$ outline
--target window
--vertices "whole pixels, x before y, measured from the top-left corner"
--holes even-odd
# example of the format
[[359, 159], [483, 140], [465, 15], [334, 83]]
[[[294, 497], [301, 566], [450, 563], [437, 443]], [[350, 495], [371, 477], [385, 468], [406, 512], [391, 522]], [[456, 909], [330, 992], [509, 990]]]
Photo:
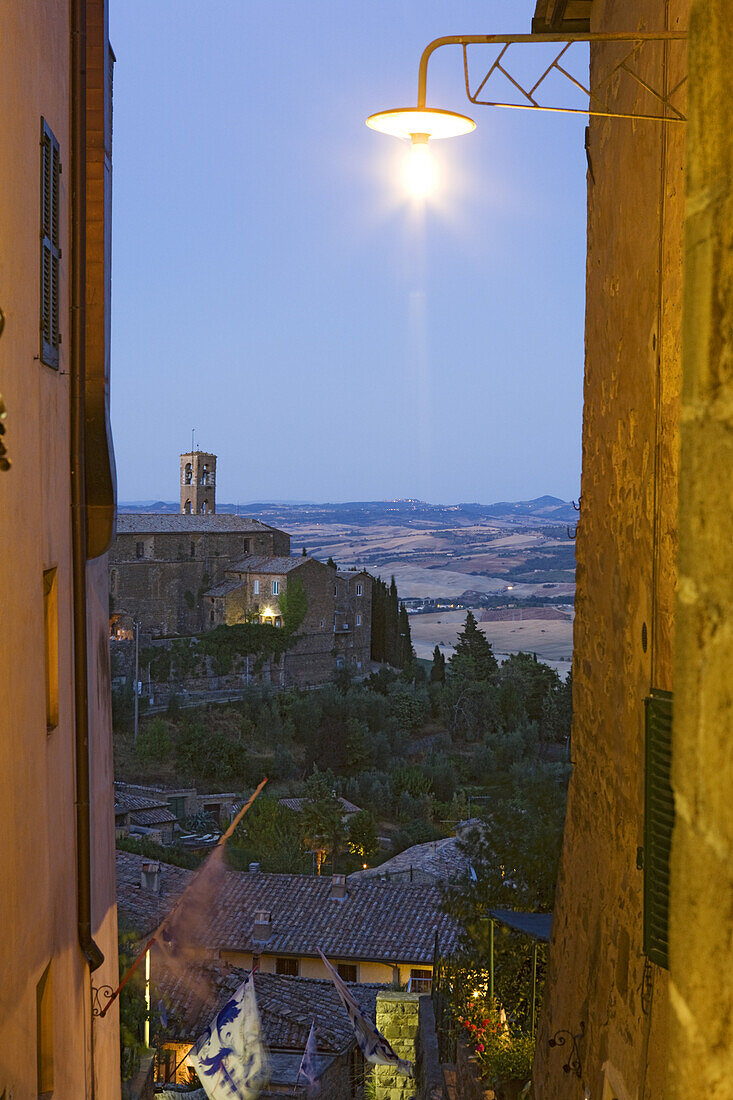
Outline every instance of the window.
[[357, 982], [357, 964], [338, 963], [336, 968], [339, 975], [344, 981], [351, 982]]
[[362, 618], [361, 614], [357, 614], [356, 617], [356, 627], [361, 626], [362, 622]]
[[207, 464], [204, 464], [202, 468], [201, 481], [201, 485], [205, 486], [209, 484], [209, 469]]
[[59, 330], [59, 273], [61, 253], [59, 237], [59, 225], [60, 203], [59, 199], [61, 166], [60, 161], [59, 145], [45, 120], [41, 118], [41, 179], [40, 183], [41, 213], [40, 329], [41, 337], [40, 359], [44, 364], [55, 369], [59, 368], [59, 347], [62, 339]]
[[275, 627], [280, 628], [282, 625], [282, 620], [280, 616], [277, 616], [274, 621], [274, 623]]
[[253, 595], [259, 595], [260, 591], [260, 584], [259, 579], [254, 579], [253, 584]]
[[280, 582], [277, 580], [273, 580], [272, 585], [272, 595], [279, 595], [280, 591]]
[[362, 596], [363, 592], [363, 588], [361, 583], [357, 583], [356, 586], [356, 596]]
[[37, 1090], [40, 1098], [52, 1095], [54, 1085], [53, 1042], [53, 996], [51, 963], [49, 963], [36, 988], [36, 1041], [37, 1063]]
[[298, 959], [290, 958], [276, 957], [276, 974], [281, 975], [294, 976], [298, 976], [299, 972], [299, 966]]
[[192, 467], [191, 463], [186, 463], [184, 470], [184, 483], [189, 486], [192, 482]]
[[58, 725], [59, 715], [59, 702], [58, 685], [59, 681], [58, 666], [58, 604], [57, 571], [55, 567], [43, 573], [44, 619], [45, 683], [46, 715], [46, 727], [49, 732]]
[[208, 510], [208, 506], [206, 501], [203, 501], [201, 507], [201, 514], [207, 514]]
[[325, 627], [325, 619], [322, 618], [320, 621], [320, 625], [321, 629], [324, 629]]
[[190, 544], [190, 556], [191, 558], [195, 558], [195, 543], [192, 541]]
[[136, 542], [136, 557], [141, 560], [144, 556], [144, 542]]
[[334, 587], [334, 597], [335, 599], [338, 595], [338, 588], [336, 584]]
[[643, 863], [644, 883], [643, 950], [651, 961], [664, 968], [669, 969], [669, 891], [671, 846], [675, 815], [673, 791], [671, 785], [672, 741], [672, 693], [654, 689], [645, 702], [645, 809]]
[[250, 540], [246, 538], [243, 541], [243, 545], [244, 553], [249, 553], [250, 551]]
[[432, 971], [424, 969], [411, 969], [410, 974], [410, 981], [409, 988], [412, 993], [430, 993], [432, 982]]

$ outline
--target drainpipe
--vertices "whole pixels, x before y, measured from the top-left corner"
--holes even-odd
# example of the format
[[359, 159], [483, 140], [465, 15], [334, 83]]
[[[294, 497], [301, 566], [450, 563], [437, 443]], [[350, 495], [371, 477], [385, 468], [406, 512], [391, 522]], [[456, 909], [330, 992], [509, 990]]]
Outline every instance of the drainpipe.
[[85, 386], [86, 380], [85, 319], [86, 269], [85, 233], [86, 221], [86, 0], [71, 0], [71, 312], [70, 391], [70, 464], [72, 548], [75, 733], [78, 938], [91, 973], [103, 963], [104, 955], [92, 937], [91, 900], [90, 777], [89, 748], [89, 702], [87, 634], [86, 565], [87, 522], [85, 496]]

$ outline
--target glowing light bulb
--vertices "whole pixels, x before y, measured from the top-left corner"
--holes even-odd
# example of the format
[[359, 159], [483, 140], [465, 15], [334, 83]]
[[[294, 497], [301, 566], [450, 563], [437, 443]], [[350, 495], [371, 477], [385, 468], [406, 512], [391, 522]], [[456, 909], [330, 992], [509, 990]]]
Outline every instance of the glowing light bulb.
[[416, 198], [424, 198], [433, 191], [435, 184], [435, 178], [434, 169], [428, 144], [428, 134], [412, 134], [411, 138], [412, 142], [406, 172], [406, 181], [411, 194]]

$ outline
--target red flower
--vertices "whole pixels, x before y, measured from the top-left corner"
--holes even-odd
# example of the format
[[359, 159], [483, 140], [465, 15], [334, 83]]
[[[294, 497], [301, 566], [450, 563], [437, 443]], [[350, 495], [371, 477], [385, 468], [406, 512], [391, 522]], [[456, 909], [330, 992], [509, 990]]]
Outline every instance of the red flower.
[[472, 1026], [469, 1020], [465, 1019], [464, 1019], [463, 1023], [463, 1027], [467, 1029], [468, 1029]]
[[482, 1028], [487, 1028], [490, 1024], [491, 1021], [488, 1019], [484, 1019], [481, 1024]]
[[483, 1043], [479, 1043], [476, 1048], [477, 1052], [482, 1053], [484, 1052], [485, 1048], [484, 1044]]

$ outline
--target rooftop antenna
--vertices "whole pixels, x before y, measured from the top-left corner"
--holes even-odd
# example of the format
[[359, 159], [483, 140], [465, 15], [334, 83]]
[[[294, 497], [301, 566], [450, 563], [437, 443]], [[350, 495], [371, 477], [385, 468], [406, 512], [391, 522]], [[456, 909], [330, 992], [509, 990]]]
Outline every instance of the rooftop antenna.
[[192, 428], [192, 454], [195, 452], [194, 439], [195, 428]]

